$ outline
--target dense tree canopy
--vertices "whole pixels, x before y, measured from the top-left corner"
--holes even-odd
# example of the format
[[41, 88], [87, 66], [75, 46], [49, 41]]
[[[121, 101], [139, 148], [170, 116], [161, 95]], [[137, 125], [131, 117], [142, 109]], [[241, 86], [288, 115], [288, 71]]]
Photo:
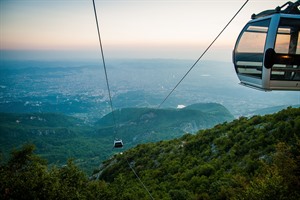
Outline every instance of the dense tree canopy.
[[117, 184], [116, 177], [122, 175], [128, 183], [136, 179], [126, 163], [128, 161], [148, 187], [155, 199], [189, 199], [299, 199], [300, 178], [299, 180], [300, 164], [299, 140], [300, 132], [300, 109], [289, 108], [273, 115], [255, 116], [249, 119], [242, 117], [231, 122], [220, 124], [211, 129], [199, 131], [196, 135], [187, 134], [179, 139], [140, 145], [121, 154], [104, 163], [100, 172], [102, 179], [111, 184]]
[[[98, 167], [101, 162], [111, 157], [114, 152], [111, 151], [114, 137], [114, 121], [111, 113], [101, 118], [98, 122], [89, 124], [85, 120], [57, 113], [0, 113], [0, 149], [6, 158], [9, 154], [9, 150], [15, 147], [20, 147], [25, 143], [32, 143], [36, 145], [37, 149], [36, 153], [40, 155], [44, 158], [51, 164], [64, 165], [68, 158], [77, 158], [73, 161], [87, 172], [91, 174], [94, 168]], [[125, 149], [129, 149], [141, 143], [153, 142], [181, 137], [186, 132], [195, 132], [200, 129], [208, 128], [225, 121], [232, 121], [234, 118], [224, 106], [214, 103], [204, 103], [200, 104], [194, 104], [181, 109], [162, 109], [140, 108], [130, 108], [118, 109], [113, 112], [119, 125], [117, 132], [118, 136], [122, 136]]]
[[220, 124], [211, 129], [203, 130], [194, 135], [188, 134], [178, 139], [153, 143], [143, 144], [119, 154], [104, 162], [99, 170], [90, 179], [70, 160], [62, 167], [53, 166], [49, 167], [46, 162], [34, 153], [34, 146], [26, 145], [21, 149], [13, 151], [8, 161], [1, 160], [0, 175], [0, 199], [125, 199], [150, 199], [149, 194], [141, 184], [132, 170], [133, 168], [154, 199], [300, 199], [300, 108], [289, 108], [273, 115], [255, 116], [249, 119], [242, 117], [231, 122]]

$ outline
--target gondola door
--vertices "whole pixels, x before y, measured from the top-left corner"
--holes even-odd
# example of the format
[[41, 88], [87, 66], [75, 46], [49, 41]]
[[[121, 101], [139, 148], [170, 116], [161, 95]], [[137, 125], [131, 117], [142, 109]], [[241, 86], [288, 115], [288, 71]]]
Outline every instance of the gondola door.
[[262, 19], [253, 20], [246, 25], [240, 34], [237, 41], [233, 54], [233, 60], [235, 67], [236, 72], [238, 77], [243, 85], [256, 88], [263, 89], [267, 89], [265, 86], [270, 82], [265, 80], [269, 77], [267, 75], [270, 70], [268, 69], [264, 69], [263, 62], [264, 64], [264, 57], [265, 47], [272, 47], [272, 41], [267, 37], [269, 33], [269, 28], [271, 21], [271, 17], [267, 17]]
[[278, 24], [278, 28], [276, 31], [276, 39], [274, 43], [274, 50], [275, 54], [273, 64], [271, 68], [270, 79], [270, 88], [273, 89], [298, 90], [300, 90], [300, 18], [295, 16], [287, 15], [281, 15], [280, 20]]

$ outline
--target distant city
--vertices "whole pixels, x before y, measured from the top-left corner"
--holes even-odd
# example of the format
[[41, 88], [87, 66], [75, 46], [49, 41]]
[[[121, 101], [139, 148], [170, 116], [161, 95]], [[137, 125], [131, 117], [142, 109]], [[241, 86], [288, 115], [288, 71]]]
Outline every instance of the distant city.
[[[108, 95], [102, 63], [97, 61], [84, 62], [66, 61], [0, 61], [0, 112], [14, 112], [18, 113], [35, 112], [57, 112], [79, 117], [83, 119], [88, 123], [99, 119], [111, 111], [108, 101]], [[168, 108], [182, 107], [196, 103], [204, 103], [211, 102], [223, 104], [235, 117], [254, 115], [256, 110], [279, 106], [288, 106], [299, 105], [300, 92], [289, 92], [283, 91], [265, 92], [247, 88], [239, 85], [235, 72], [231, 63], [208, 61], [198, 62], [198, 64], [184, 80], [165, 103], [161, 107]], [[162, 59], [136, 60], [107, 60], [107, 66], [108, 76], [111, 89], [114, 109], [130, 107], [157, 107], [187, 71], [194, 62], [190, 60], [174, 60]]]

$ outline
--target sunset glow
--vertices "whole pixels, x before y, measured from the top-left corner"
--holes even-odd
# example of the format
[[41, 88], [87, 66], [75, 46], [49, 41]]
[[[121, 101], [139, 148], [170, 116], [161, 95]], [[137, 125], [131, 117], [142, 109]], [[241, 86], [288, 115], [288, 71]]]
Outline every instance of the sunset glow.
[[[151, 1], [114, 0], [108, 1], [96, 0], [98, 14], [103, 44], [108, 57], [131, 57], [150, 58], [154, 57], [183, 58], [196, 58], [218, 34], [245, 1], [243, 0], [205, 1], [177, 1], [173, 0]], [[0, 50], [23, 50], [33, 51], [37, 50], [52, 51], [96, 51], [99, 46], [98, 41], [94, 16], [92, 5], [92, 1], [82, 0], [69, 1], [65, 0], [58, 1], [42, 0], [38, 1], [34, 0], [1, 0], [0, 5]], [[243, 26], [249, 21], [252, 14], [284, 4], [284, 0], [268, 1], [257, 0], [250, 1], [215, 44], [214, 48], [208, 58], [220, 56], [227, 60], [231, 59], [230, 55], [236, 39]]]

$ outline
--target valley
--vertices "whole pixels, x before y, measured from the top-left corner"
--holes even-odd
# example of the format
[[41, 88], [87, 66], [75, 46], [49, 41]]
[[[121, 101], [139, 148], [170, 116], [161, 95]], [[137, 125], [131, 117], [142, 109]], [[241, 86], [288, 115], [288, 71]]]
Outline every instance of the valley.
[[[25, 143], [34, 143], [37, 147], [37, 153], [46, 158], [51, 163], [64, 164], [68, 158], [75, 158], [76, 164], [83, 167], [86, 171], [90, 172], [111, 155], [135, 146], [142, 143], [153, 142], [181, 137], [184, 133], [193, 133], [242, 116], [251, 116], [261, 113], [266, 114], [278, 111], [289, 106], [298, 107], [300, 95], [296, 92], [262, 92], [239, 86], [231, 63], [212, 61], [203, 61], [185, 80], [158, 110], [158, 106], [193, 62], [192, 60], [158, 59], [115, 59], [108, 61], [108, 72], [117, 127], [112, 123], [111, 112], [102, 65], [95, 61], [22, 61], [2, 60], [0, 64], [0, 93], [1, 133], [0, 138], [1, 150], [6, 155], [13, 148], [19, 147]], [[123, 138], [126, 147], [121, 150], [111, 150], [114, 137]]]
[[[121, 109], [114, 112], [117, 120], [117, 130], [114, 130], [114, 125], [112, 119], [112, 112], [105, 116], [94, 124], [87, 124], [81, 119], [60, 114], [42, 113], [18, 114], [12, 114], [0, 113], [0, 129], [1, 135], [0, 142], [1, 146], [0, 151], [7, 156], [11, 149], [19, 147], [27, 143], [33, 143], [37, 148], [37, 153], [48, 160], [49, 164], [56, 164], [63, 165], [70, 158], [74, 158], [76, 164], [90, 173], [97, 168], [100, 163], [111, 156], [115, 153], [129, 149], [139, 144], [173, 139], [181, 136], [187, 133], [194, 133], [201, 129], [210, 128], [219, 123], [235, 119], [226, 108], [218, 104], [195, 104], [182, 109], [161, 109], [133, 108]], [[120, 149], [112, 149], [115, 135], [124, 140], [124, 148]]]

